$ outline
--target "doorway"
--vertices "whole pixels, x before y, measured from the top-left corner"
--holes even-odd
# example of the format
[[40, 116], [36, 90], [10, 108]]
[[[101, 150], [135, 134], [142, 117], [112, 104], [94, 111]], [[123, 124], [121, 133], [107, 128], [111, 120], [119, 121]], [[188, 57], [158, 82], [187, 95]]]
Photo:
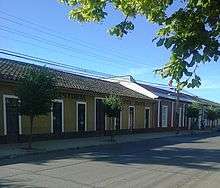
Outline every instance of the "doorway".
[[145, 113], [144, 118], [145, 116], [145, 122], [144, 120], [145, 124], [145, 128], [149, 128], [150, 126], [150, 109], [149, 108], [145, 108]]
[[20, 120], [18, 106], [18, 98], [16, 97], [10, 96], [6, 96], [4, 97], [5, 119], [5, 135], [7, 135], [7, 143], [13, 143], [18, 141], [19, 135], [19, 128]]
[[96, 115], [95, 113], [96, 119], [96, 131], [98, 131], [102, 133], [106, 132], [105, 131], [105, 113], [103, 99], [99, 98], [101, 99], [98, 98], [98, 100], [96, 97], [95, 101], [96, 99], [96, 104], [94, 105], [96, 105], [95, 109], [96, 109], [95, 111]]
[[53, 125], [53, 133], [58, 136], [62, 134], [63, 130], [63, 101], [57, 101], [59, 100], [53, 102], [52, 111], [53, 123], [52, 121]]
[[84, 102], [77, 102], [77, 131], [81, 132], [85, 132], [86, 130], [86, 103]]

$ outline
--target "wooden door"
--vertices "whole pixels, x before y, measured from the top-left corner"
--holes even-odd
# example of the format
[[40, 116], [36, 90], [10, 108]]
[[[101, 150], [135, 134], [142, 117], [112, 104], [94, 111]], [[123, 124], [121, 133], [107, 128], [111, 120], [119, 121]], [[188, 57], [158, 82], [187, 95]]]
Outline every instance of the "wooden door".
[[104, 105], [102, 99], [96, 99], [96, 130], [102, 132], [106, 131], [105, 130], [105, 116]]
[[62, 114], [62, 103], [60, 102], [53, 102], [53, 133], [56, 135], [61, 135], [62, 131], [62, 117], [63, 119]]
[[19, 120], [18, 103], [18, 99], [14, 98], [5, 98], [6, 110], [6, 117], [7, 135], [7, 142], [10, 143], [16, 142], [18, 141], [19, 133]]
[[77, 121], [78, 125], [78, 131], [80, 132], [84, 132], [86, 129], [86, 105], [83, 103], [79, 103], [77, 104], [78, 112], [77, 116], [78, 118], [78, 123]]

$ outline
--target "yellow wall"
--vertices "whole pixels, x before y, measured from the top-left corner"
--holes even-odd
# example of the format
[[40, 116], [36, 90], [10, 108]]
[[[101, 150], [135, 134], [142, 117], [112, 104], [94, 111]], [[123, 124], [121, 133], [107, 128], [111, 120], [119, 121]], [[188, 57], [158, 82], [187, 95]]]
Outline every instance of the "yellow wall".
[[[43, 134], [47, 133], [49, 134], [51, 130], [51, 121], [50, 114], [46, 115], [48, 116], [40, 116], [35, 119], [34, 120], [33, 130], [33, 134]], [[29, 134], [30, 132], [30, 121], [29, 117], [25, 116], [22, 116], [21, 120], [22, 134]]]
[[64, 132], [71, 132], [76, 131], [76, 101], [72, 98], [65, 98], [64, 101]]
[[123, 103], [122, 112], [122, 123], [123, 121], [122, 125], [122, 129], [128, 129], [128, 113], [129, 115], [128, 107], [129, 105], [125, 103]]
[[[86, 115], [87, 113], [87, 131], [94, 131], [95, 103], [95, 97], [104, 97], [99, 95], [95, 96], [88, 96], [78, 95], [78, 97], [66, 93], [62, 98], [64, 102], [64, 132], [72, 132], [76, 131], [76, 102], [81, 101], [86, 102], [87, 110]], [[150, 107], [150, 127], [154, 127], [154, 115], [155, 105], [152, 100], [147, 101], [139, 100], [139, 101], [132, 99], [126, 99], [126, 101], [124, 97], [123, 102], [122, 110], [121, 115], [122, 113], [122, 129], [128, 129], [128, 122], [129, 106], [135, 106], [135, 129], [144, 128], [144, 119], [145, 107]], [[33, 133], [36, 134], [51, 134], [51, 112], [47, 116], [43, 116], [36, 118], [34, 122]], [[16, 91], [14, 85], [7, 85], [0, 83], [0, 135], [3, 135], [4, 131], [3, 120], [3, 107], [2, 100], [3, 94], [11, 95], [15, 95]], [[30, 130], [30, 121], [28, 117], [22, 116], [21, 120], [22, 132], [24, 134], [28, 134]], [[111, 129], [112, 121], [107, 117], [107, 123], [106, 128], [107, 130]]]
[[154, 119], [153, 121], [154, 113], [154, 104], [152, 102], [146, 101], [145, 103], [141, 102], [137, 102], [130, 100], [132, 101], [127, 101], [123, 103], [122, 114], [122, 119], [123, 123], [122, 127], [123, 129], [127, 129], [128, 127], [129, 110], [129, 106], [134, 106], [135, 108], [135, 128], [137, 129], [144, 128], [144, 123], [145, 117], [144, 112], [145, 114], [145, 107], [151, 108], [150, 109], [150, 127], [153, 127]]
[[135, 106], [135, 117], [136, 115], [135, 120], [135, 127], [136, 129], [140, 128], [144, 128], [144, 105], [139, 105]]
[[95, 104], [94, 97], [90, 96], [86, 96], [87, 106], [87, 130], [90, 131], [94, 131], [94, 126], [95, 128], [94, 124], [94, 120], [95, 114], [94, 109], [95, 111], [95, 106], [94, 106]]

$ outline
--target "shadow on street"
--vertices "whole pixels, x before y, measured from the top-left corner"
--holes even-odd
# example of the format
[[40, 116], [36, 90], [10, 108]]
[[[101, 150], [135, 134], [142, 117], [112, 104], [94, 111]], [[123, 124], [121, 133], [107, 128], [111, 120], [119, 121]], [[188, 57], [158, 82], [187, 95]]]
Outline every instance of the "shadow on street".
[[[109, 145], [84, 148], [76, 150], [71, 149], [63, 151], [52, 152], [30, 156], [25, 156], [14, 159], [11, 159], [0, 161], [0, 166], [12, 164], [23, 163], [29, 163], [37, 165], [43, 165], [50, 160], [58, 160], [71, 158], [78, 159], [82, 159], [94, 161], [104, 161], [110, 163], [119, 164], [123, 165], [124, 164], [128, 165], [131, 164], [149, 164], [177, 166], [186, 168], [218, 170], [220, 166], [214, 164], [220, 164], [220, 149], [202, 148], [196, 147], [198, 148], [191, 147], [191, 144], [198, 144], [200, 145], [205, 144], [207, 138], [212, 138], [220, 136], [220, 133], [216, 132], [217, 133], [205, 133], [197, 135], [191, 136], [188, 135], [154, 139], [144, 141], [119, 144], [115, 144]], [[190, 144], [186, 147], [179, 147], [178, 144]]]

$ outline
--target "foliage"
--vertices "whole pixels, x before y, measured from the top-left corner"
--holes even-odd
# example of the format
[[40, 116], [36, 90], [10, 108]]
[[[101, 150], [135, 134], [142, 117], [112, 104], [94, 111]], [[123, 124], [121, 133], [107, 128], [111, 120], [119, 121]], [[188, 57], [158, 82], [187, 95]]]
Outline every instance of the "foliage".
[[199, 103], [195, 102], [193, 103], [187, 107], [186, 113], [188, 118], [191, 118], [191, 130], [198, 129], [199, 127], [198, 122], [199, 124], [198, 119], [200, 115], [200, 113], [201, 105]]
[[40, 70], [32, 69], [21, 79], [17, 89], [17, 96], [19, 97], [20, 101], [20, 111], [21, 115], [34, 116], [45, 115], [49, 112], [51, 111], [52, 100], [55, 98], [56, 94], [55, 83], [55, 79], [54, 75], [49, 72], [46, 68], [41, 68]]
[[197, 103], [192, 103], [192, 104], [188, 106], [186, 111], [188, 119], [189, 118], [198, 118], [200, 114], [199, 113], [201, 108], [199, 104]]
[[199, 87], [201, 83], [200, 77], [196, 74], [196, 70], [201, 63], [211, 62], [211, 60], [218, 61], [220, 54], [219, 50], [220, 46], [219, 40], [220, 34], [220, 0], [185, 0], [181, 1], [165, 0], [158, 0], [154, 1], [150, 0], [128, 0], [124, 1], [116, 0], [60, 0], [61, 2], [66, 4], [71, 7], [69, 14], [70, 18], [82, 22], [101, 22], [105, 20], [108, 15], [109, 6], [123, 13], [125, 18], [118, 24], [109, 29], [109, 33], [118, 37], [122, 37], [128, 34], [128, 32], [134, 30], [134, 25], [132, 21], [138, 16], [143, 16], [150, 22], [158, 24], [160, 28], [155, 38], [157, 46], [163, 46], [171, 51], [171, 55], [169, 60], [165, 66], [156, 70], [155, 72], [160, 74], [164, 79], [168, 77], [172, 80], [176, 81], [177, 89], [180, 90], [184, 87]]
[[220, 119], [220, 108], [218, 108], [220, 107], [216, 108], [216, 111], [217, 119]]
[[210, 120], [214, 121], [215, 120], [218, 118], [218, 114], [216, 108], [215, 108], [211, 106], [212, 107], [208, 107], [206, 111], [207, 119]]
[[113, 117], [117, 117], [120, 111], [121, 111], [122, 105], [121, 99], [119, 97], [115, 95], [110, 95], [110, 96], [105, 98], [104, 100], [103, 98], [103, 102], [105, 107], [105, 113], [108, 115], [106, 116]]
[[51, 111], [52, 101], [56, 96], [56, 91], [55, 87], [56, 81], [55, 76], [51, 73], [44, 67], [43, 68], [37, 69], [30, 69], [27, 73], [20, 81], [17, 88], [17, 97], [18, 95], [20, 101], [19, 106], [19, 111], [21, 115], [25, 115], [30, 117], [30, 129], [29, 148], [31, 148], [32, 132], [34, 118], [41, 115], [46, 115]]

